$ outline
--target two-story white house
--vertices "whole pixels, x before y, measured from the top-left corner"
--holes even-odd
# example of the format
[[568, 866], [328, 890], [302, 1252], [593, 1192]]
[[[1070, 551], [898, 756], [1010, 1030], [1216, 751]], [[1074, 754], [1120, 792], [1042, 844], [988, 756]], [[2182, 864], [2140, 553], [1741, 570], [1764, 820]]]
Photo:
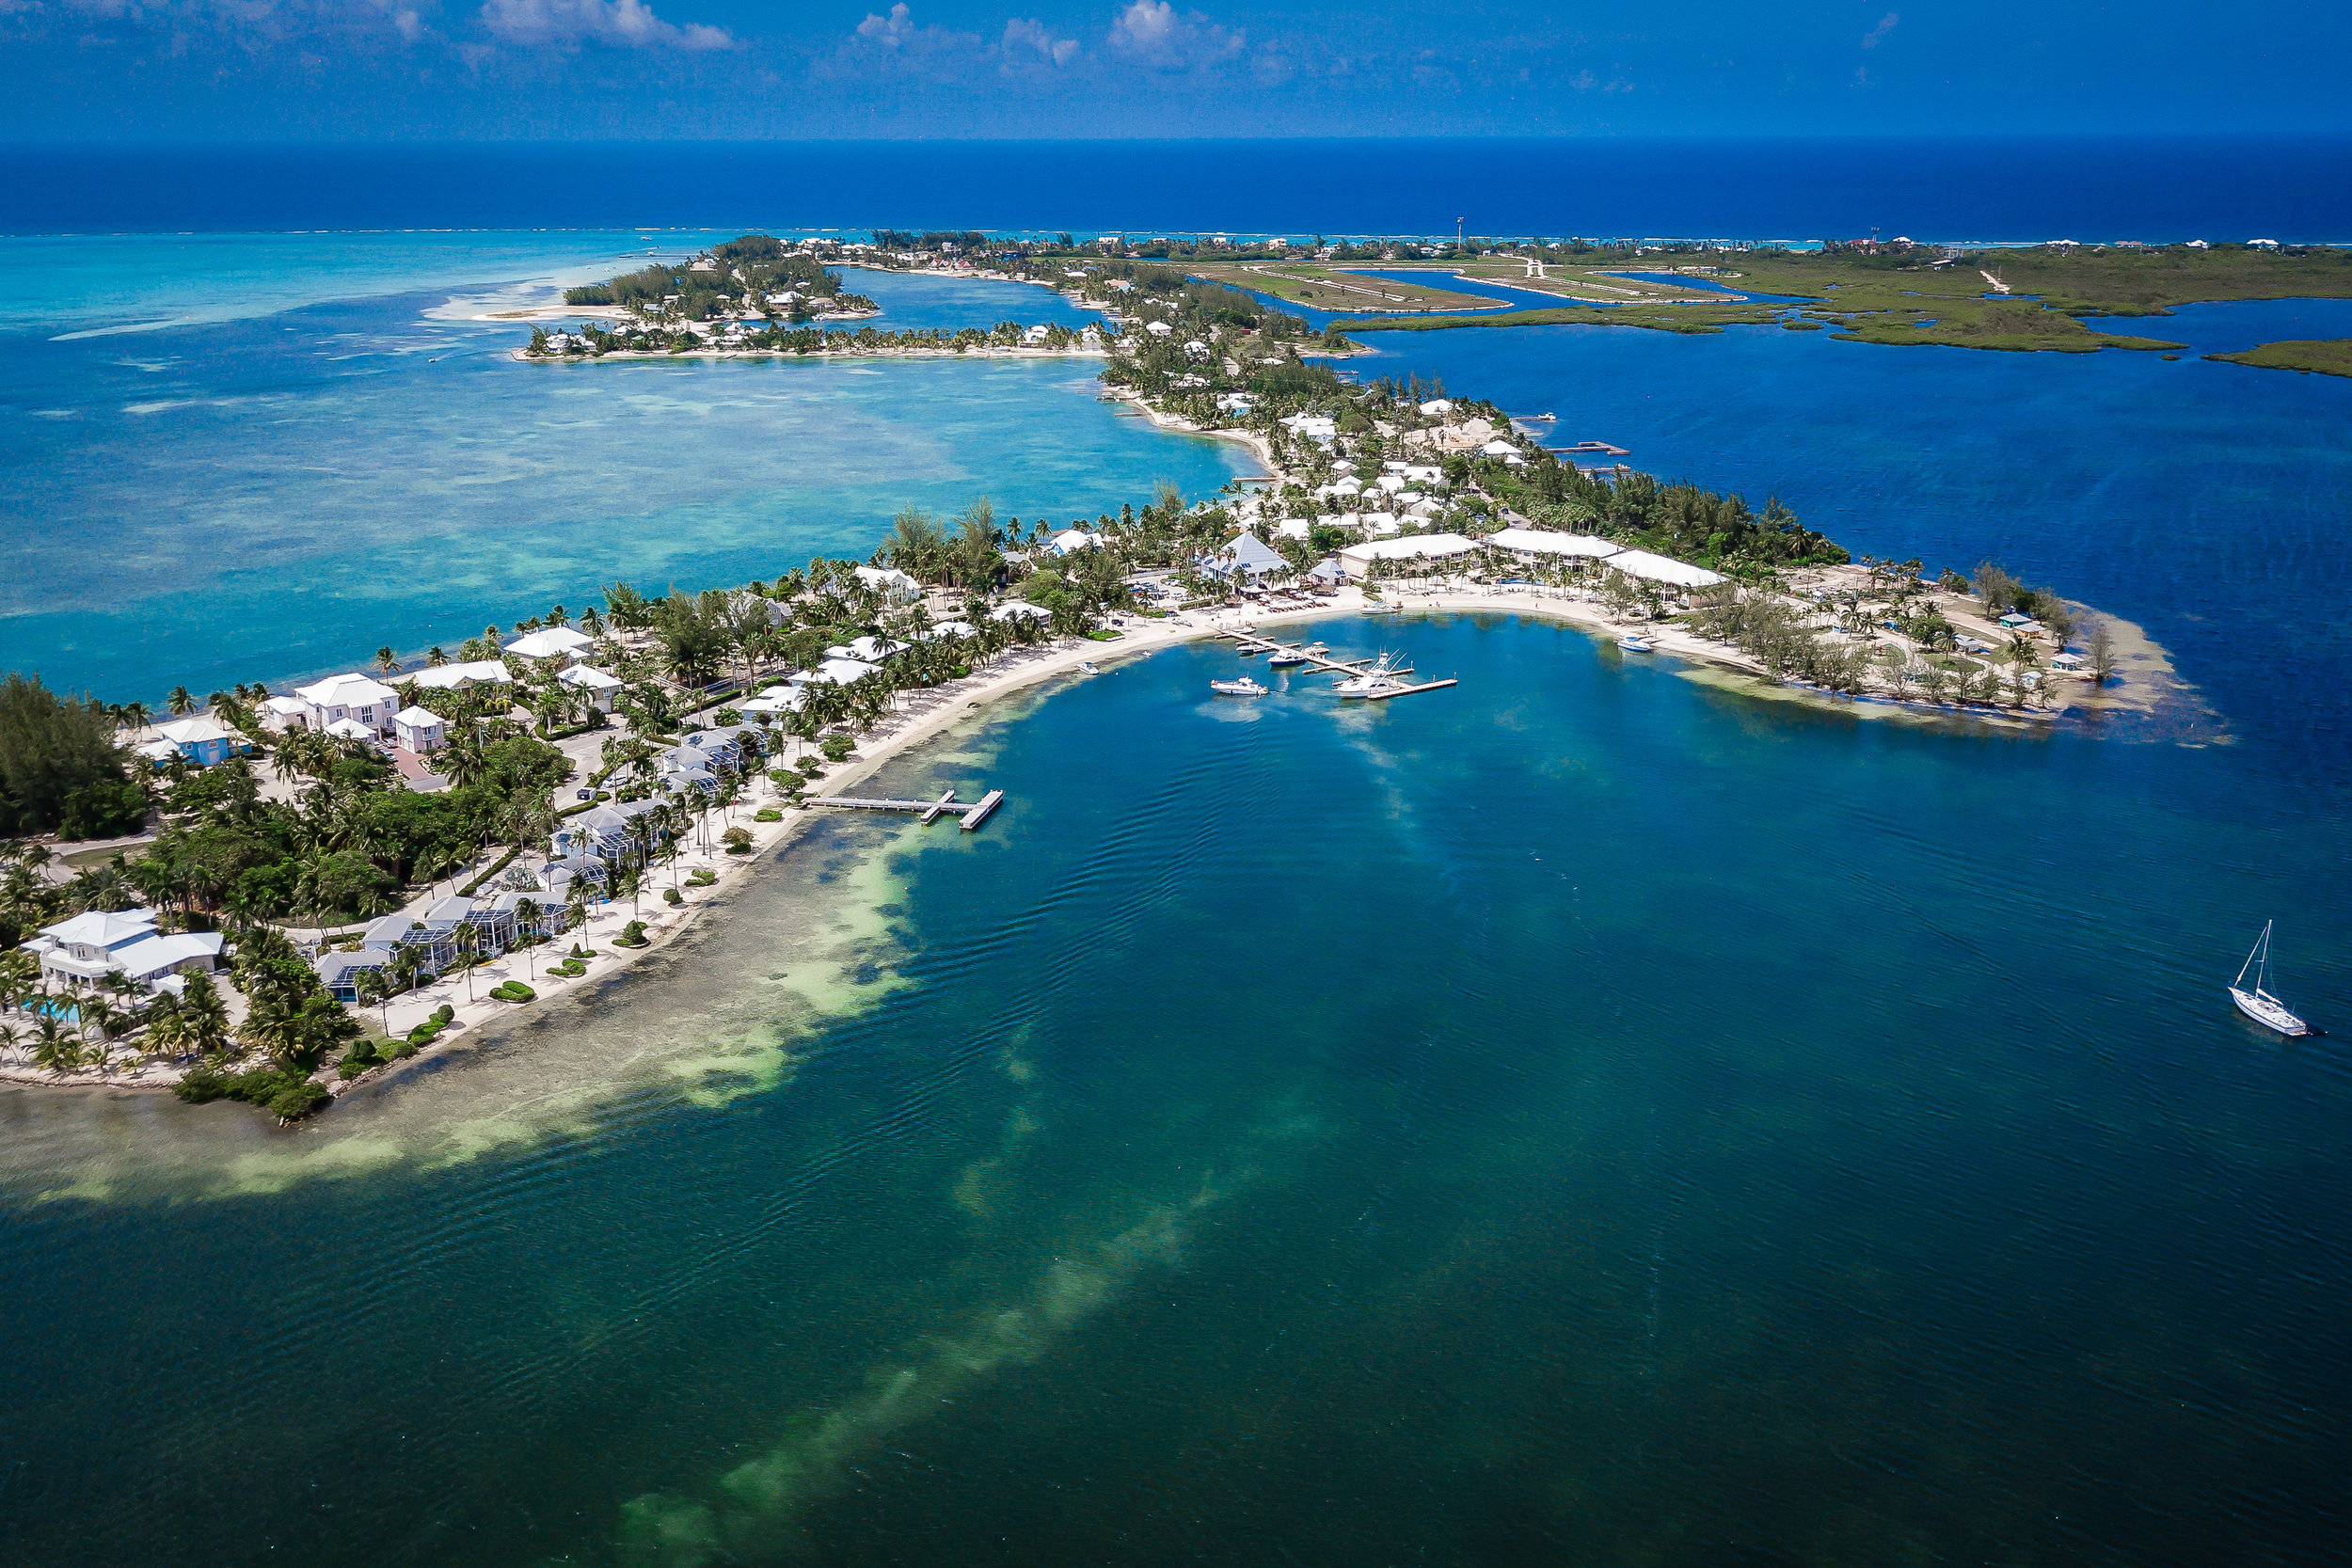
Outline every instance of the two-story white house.
[[216, 968], [225, 942], [220, 932], [158, 934], [152, 911], [136, 909], [118, 911], [88, 911], [40, 930], [25, 946], [38, 954], [44, 978], [69, 986], [89, 986], [102, 982], [108, 974], [120, 973], [152, 991], [178, 987], [165, 983], [173, 975], [192, 970], [210, 971]]
[[389, 733], [400, 705], [398, 695], [393, 689], [363, 674], [353, 673], [332, 676], [311, 685], [296, 689], [295, 695], [307, 705], [309, 728], [328, 732], [338, 723], [350, 722], [379, 737]]

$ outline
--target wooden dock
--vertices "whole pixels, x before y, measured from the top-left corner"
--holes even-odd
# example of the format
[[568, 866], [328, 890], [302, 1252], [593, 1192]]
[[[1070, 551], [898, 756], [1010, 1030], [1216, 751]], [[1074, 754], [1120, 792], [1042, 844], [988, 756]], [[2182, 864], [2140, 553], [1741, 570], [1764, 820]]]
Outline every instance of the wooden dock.
[[[918, 814], [922, 825], [929, 825], [960, 806], [954, 790], [950, 789], [934, 800], [880, 798], [808, 797], [800, 803], [805, 808], [822, 807], [867, 811]], [[962, 831], [976, 831], [1002, 802], [1005, 792], [993, 789], [961, 813], [959, 820]]]
[[1457, 677], [1450, 677], [1431, 682], [1399, 687], [1364, 693], [1364, 701], [1384, 701], [1391, 698], [1451, 687], [1457, 685]]

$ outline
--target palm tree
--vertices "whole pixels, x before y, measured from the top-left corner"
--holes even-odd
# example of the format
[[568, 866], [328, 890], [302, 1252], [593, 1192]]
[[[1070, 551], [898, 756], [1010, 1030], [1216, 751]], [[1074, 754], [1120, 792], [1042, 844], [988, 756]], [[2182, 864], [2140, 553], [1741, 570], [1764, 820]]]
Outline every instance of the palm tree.
[[397, 673], [402, 669], [401, 662], [390, 647], [387, 645], [379, 648], [374, 655], [373, 667], [380, 672], [388, 674]]
[[389, 1037], [389, 1002], [394, 989], [380, 971], [364, 971], [357, 977], [354, 987], [356, 997], [363, 1006], [372, 1003], [380, 1006], [383, 1030]]
[[473, 1002], [472, 958], [476, 949], [479, 928], [469, 920], [460, 920], [453, 928], [453, 935], [460, 955], [461, 964], [465, 970], [469, 1006]]
[[212, 1057], [224, 1052], [229, 1038], [227, 1007], [213, 980], [201, 972], [188, 974], [177, 1010], [185, 1026], [187, 1044], [200, 1056]]
[[183, 685], [174, 687], [167, 695], [167, 704], [169, 710], [175, 717], [187, 717], [196, 711], [196, 701]]
[[535, 968], [532, 950], [538, 933], [538, 926], [543, 911], [536, 901], [528, 897], [517, 899], [516, 909], [518, 945], [522, 946], [526, 954], [527, 976], [535, 978]]
[[38, 1065], [49, 1071], [70, 1071], [80, 1063], [77, 1043], [55, 1013], [45, 1011], [38, 1016], [35, 1027], [34, 1057]]

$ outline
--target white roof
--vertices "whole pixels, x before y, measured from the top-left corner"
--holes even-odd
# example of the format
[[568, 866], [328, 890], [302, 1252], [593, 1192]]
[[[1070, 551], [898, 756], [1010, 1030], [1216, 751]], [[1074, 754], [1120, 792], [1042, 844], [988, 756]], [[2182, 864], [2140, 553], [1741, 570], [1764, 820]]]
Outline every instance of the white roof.
[[1454, 533], [1432, 533], [1362, 542], [1342, 550], [1340, 559], [1350, 565], [1368, 564], [1375, 560], [1449, 559], [1475, 552], [1480, 546], [1474, 542]]
[[596, 690], [617, 689], [625, 684], [616, 676], [592, 666], [578, 664], [562, 671], [557, 677], [559, 682]]
[[272, 696], [264, 700], [261, 705], [266, 712], [282, 717], [306, 715], [309, 705], [299, 698], [288, 696]]
[[829, 657], [813, 669], [797, 673], [789, 678], [794, 685], [820, 684], [850, 684], [878, 671], [878, 666], [850, 658]]
[[1159, 321], [1152, 321], [1145, 324], [1146, 330], [1150, 333], [1156, 336], [1168, 336], [1172, 333], [1172, 329], [1168, 324]]
[[854, 575], [859, 581], [870, 587], [890, 590], [912, 591], [919, 588], [918, 581], [905, 572], [893, 568], [862, 565], [854, 568]]
[[151, 910], [137, 909], [117, 911], [87, 911], [41, 929], [41, 934], [60, 942], [107, 947], [152, 934], [156, 916]]
[[569, 626], [555, 626], [542, 629], [516, 639], [506, 645], [505, 652], [517, 657], [532, 658], [569, 656], [593, 644], [592, 639]]
[[157, 739], [140, 745], [135, 748], [137, 754], [160, 764], [167, 763], [172, 758], [180, 754], [178, 747], [169, 739]]
[[374, 732], [366, 725], [352, 720], [344, 719], [336, 721], [326, 726], [326, 733], [339, 737], [364, 739], [373, 739]]
[[1450, 400], [1440, 398], [1424, 402], [1418, 406], [1421, 414], [1433, 416], [1450, 413], [1454, 405]]
[[404, 709], [394, 716], [394, 724], [413, 728], [422, 728], [439, 725], [445, 721], [439, 716], [422, 708], [413, 705]]
[[828, 658], [851, 660], [875, 665], [905, 650], [908, 644], [902, 641], [865, 633], [846, 644], [826, 648]]
[[1498, 438], [1486, 442], [1481, 449], [1482, 452], [1488, 455], [1518, 454], [1518, 449], [1510, 442]]
[[929, 627], [922, 635], [925, 641], [949, 636], [968, 638], [976, 635], [975, 628], [967, 622], [960, 620], [949, 620], [937, 623]]
[[1511, 527], [1485, 538], [1485, 543], [1495, 547], [1539, 554], [1603, 558], [1619, 554], [1623, 547], [1600, 538], [1560, 531]]
[[1000, 607], [993, 613], [995, 619], [1008, 620], [1024, 618], [1050, 619], [1051, 612], [1043, 608], [1025, 602], [1016, 601]]
[[453, 689], [469, 684], [511, 684], [512, 676], [502, 662], [496, 660], [479, 660], [427, 668], [403, 678], [427, 689]]
[[193, 717], [166, 723], [157, 727], [157, 734], [167, 740], [178, 744], [189, 744], [211, 740], [234, 738], [234, 733], [207, 717]]
[[223, 950], [224, 937], [217, 931], [152, 936], [112, 953], [113, 965], [134, 979], [141, 979], [181, 962], [199, 958], [217, 958]]
[[1066, 555], [1077, 548], [1099, 546], [1102, 542], [1099, 535], [1081, 529], [1073, 528], [1051, 536], [1050, 544], [1057, 554]]
[[806, 700], [806, 690], [801, 688], [787, 686], [772, 689], [739, 705], [739, 711], [746, 714], [766, 716], [798, 711]]
[[296, 689], [296, 694], [307, 702], [319, 706], [361, 705], [391, 701], [396, 694], [388, 687], [361, 673], [348, 672]]
[[1720, 574], [1646, 551], [1629, 549], [1609, 557], [1609, 567], [1642, 578], [1684, 587], [1708, 586], [1725, 580]]

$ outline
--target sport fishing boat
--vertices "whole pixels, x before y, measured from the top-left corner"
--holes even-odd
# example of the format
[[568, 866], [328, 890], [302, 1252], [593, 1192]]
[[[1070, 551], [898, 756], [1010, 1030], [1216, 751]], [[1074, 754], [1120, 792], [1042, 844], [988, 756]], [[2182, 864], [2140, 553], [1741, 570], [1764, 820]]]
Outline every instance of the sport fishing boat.
[[1267, 694], [1269, 688], [1247, 675], [1236, 680], [1225, 681], [1213, 680], [1210, 685], [1213, 691], [1222, 695], [1245, 697], [1256, 697]]
[[1294, 647], [1282, 647], [1276, 650], [1267, 659], [1270, 667], [1291, 667], [1307, 662], [1308, 657], [1306, 651]]
[[[2297, 1037], [2310, 1034], [2309, 1026], [2266, 990], [2266, 970], [2272, 934], [2272, 923], [2268, 922], [2237, 976], [2228, 989], [2235, 1006], [2249, 1019], [2285, 1037]], [[2250, 991], [2243, 988], [2247, 969], [2254, 969], [2256, 983]]]
[[1397, 656], [1383, 652], [1369, 668], [1354, 675], [1334, 682], [1334, 691], [1343, 699], [1367, 697], [1404, 685], [1401, 677], [1413, 673], [1410, 667], [1400, 665]]

